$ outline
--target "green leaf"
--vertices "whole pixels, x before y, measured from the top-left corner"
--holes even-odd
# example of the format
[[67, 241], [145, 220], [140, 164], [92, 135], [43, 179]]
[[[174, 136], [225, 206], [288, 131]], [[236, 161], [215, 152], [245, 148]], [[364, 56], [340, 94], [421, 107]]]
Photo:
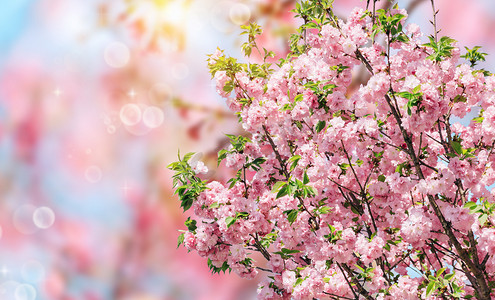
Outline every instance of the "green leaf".
[[234, 217], [226, 217], [225, 221], [227, 226], [228, 229], [231, 225], [233, 225], [237, 219]]
[[432, 281], [431, 280], [427, 287], [426, 292], [426, 297], [432, 296], [431, 295], [436, 289], [436, 282]]
[[208, 266], [210, 270], [213, 274], [222, 272], [225, 273], [228, 269], [230, 273], [230, 269], [231, 271], [230, 267], [227, 262], [224, 262], [222, 266], [220, 268], [216, 267], [212, 264], [212, 262], [210, 258], [208, 258], [207, 263]]
[[284, 196], [288, 194], [288, 186], [286, 185], [284, 185], [278, 192], [276, 196], [277, 199]]
[[194, 199], [190, 193], [186, 193], [181, 199], [181, 206], [179, 207], [182, 207], [184, 212], [190, 209], [194, 201]]
[[321, 121], [321, 119], [317, 124], [315, 130], [316, 128], [316, 132], [318, 133], [322, 131], [325, 127], [326, 126], [326, 122], [325, 121]]
[[295, 102], [299, 102], [303, 100], [303, 94], [299, 94], [295, 96], [294, 101]]
[[383, 182], [385, 182], [386, 178], [383, 174], [379, 176], [378, 177], [378, 181]]
[[361, 215], [360, 214], [354, 206], [351, 206], [351, 212], [353, 212], [355, 214]]
[[194, 152], [190, 152], [186, 154], [185, 154], [182, 160], [186, 162], [188, 162], [193, 155], [197, 153]]
[[295, 286], [299, 286], [297, 285], [303, 284], [301, 283], [305, 280], [301, 277], [297, 278], [297, 279], [294, 285]]
[[295, 155], [290, 158], [289, 157], [288, 163], [292, 163], [290, 167], [290, 171], [294, 170], [297, 165], [298, 161], [302, 158], [301, 157], [300, 155]]
[[451, 281], [452, 277], [453, 278], [455, 274], [454, 272], [452, 273], [446, 274], [444, 277], [445, 280], [450, 281]]
[[341, 168], [340, 169], [344, 172], [345, 175], [345, 172], [350, 165], [346, 163], [341, 163], [337, 165]]
[[360, 271], [364, 273], [365, 271], [366, 270], [357, 264], [353, 265], [360, 270]]
[[462, 147], [460, 143], [456, 141], [452, 141], [451, 144], [451, 145], [454, 150], [458, 155], [462, 155]]
[[304, 172], [303, 179], [303, 184], [308, 184], [310, 180], [309, 181], [309, 176], [308, 178], [307, 172]]
[[279, 181], [277, 182], [273, 185], [271, 192], [273, 192], [271, 193], [277, 192], [281, 189], [280, 188], [287, 184], [287, 183], [283, 181]]
[[441, 38], [438, 42], [436, 42], [434, 37], [433, 36], [429, 36], [430, 42], [422, 45], [426, 47], [432, 48], [433, 52], [430, 56], [426, 57], [436, 62], [440, 62], [443, 58], [447, 57], [451, 57], [451, 51], [455, 48], [451, 45], [456, 42], [455, 40], [445, 36]]
[[481, 226], [484, 226], [488, 219], [489, 215], [487, 214], [482, 214], [479, 218], [479, 222]]
[[469, 202], [468, 202], [464, 204], [464, 208], [469, 208], [467, 209], [473, 210], [477, 207], [478, 207], [477, 203], [473, 201]]
[[334, 84], [327, 84], [323, 86], [323, 91], [331, 91], [329, 92], [333, 91], [334, 88], [336, 88], [336, 85]]
[[177, 248], [182, 244], [183, 244], [185, 236], [185, 233], [184, 232], [179, 235], [177, 244]]
[[465, 58], [467, 60], [471, 63], [471, 67], [474, 67], [477, 63], [479, 61], [485, 61], [485, 55], [486, 57], [487, 53], [477, 51], [482, 47], [478, 46], [476, 46], [472, 49], [470, 49], [467, 47], [464, 48], [468, 51], [467, 52], [465, 55], [461, 55], [461, 57]]
[[220, 203], [216, 202], [212, 203], [209, 207], [211, 209], [217, 208], [220, 207]]
[[184, 194], [187, 190], [188, 186], [184, 185], [185, 186], [181, 186], [177, 187], [176, 192], [175, 190], [174, 194], [178, 194], [179, 196], [183, 196]]
[[318, 214], [329, 214], [331, 212], [332, 208], [327, 206], [324, 206], [319, 208], [316, 210], [320, 213]]
[[434, 277], [438, 278], [445, 272], [446, 268], [442, 268], [440, 269], [436, 272], [436, 276]]
[[458, 103], [460, 102], [464, 103], [468, 100], [467, 99], [465, 96], [461, 95], [457, 95], [453, 100], [454, 103]]
[[482, 117], [477, 117], [472, 119], [473, 122], [478, 123], [482, 123], [484, 119], [484, 117], [480, 116]]
[[419, 85], [415, 87], [412, 91], [412, 93], [417, 95], [418, 94], [422, 94], [420, 93], [419, 93], [421, 89], [421, 85]]
[[297, 209], [292, 209], [294, 210], [290, 210], [283, 212], [287, 214], [287, 218], [290, 224], [291, 224], [297, 219], [298, 211]]
[[259, 157], [255, 159], [252, 163], [254, 165], [259, 166], [265, 162], [266, 160], [267, 159], [263, 157]]
[[287, 254], [292, 254], [299, 253], [302, 251], [298, 250], [290, 249], [286, 248], [282, 248], [281, 251], [282, 253]]
[[312, 196], [316, 196], [318, 193], [317, 189], [311, 186], [306, 186], [303, 188], [307, 191], [308, 195]]
[[189, 216], [188, 218], [185, 222], [186, 227], [187, 227], [190, 232], [195, 232], [195, 231], [197, 228], [196, 223], [197, 225], [197, 221], [196, 220], [192, 220]]
[[230, 80], [231, 81], [227, 81], [222, 89], [223, 89], [224, 92], [228, 93], [232, 92], [235, 86], [234, 82]]
[[225, 159], [228, 153], [229, 152], [225, 149], [221, 149], [218, 153], [217, 166], [219, 166], [222, 160]]
[[292, 254], [298, 253], [301, 251], [297, 250], [293, 250], [285, 248], [282, 248], [281, 251], [274, 252], [274, 254], [277, 254], [281, 256], [283, 260], [284, 259], [288, 259], [294, 256]]
[[244, 219], [248, 219], [249, 215], [249, 213], [247, 212], [237, 212], [236, 215], [235, 219], [236, 217], [236, 219], [240, 218]]

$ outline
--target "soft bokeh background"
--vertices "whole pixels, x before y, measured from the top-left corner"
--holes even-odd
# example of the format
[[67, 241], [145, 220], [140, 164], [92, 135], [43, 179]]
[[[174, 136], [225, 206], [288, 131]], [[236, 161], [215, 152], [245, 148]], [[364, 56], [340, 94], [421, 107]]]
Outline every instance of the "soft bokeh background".
[[[182, 248], [176, 249], [176, 240], [185, 219], [172, 192], [171, 173], [165, 166], [176, 158], [177, 150], [203, 152], [203, 160], [213, 171], [208, 174], [213, 180], [228, 177], [228, 170], [215, 170], [216, 152], [226, 144], [225, 133], [241, 133], [240, 127], [217, 95], [206, 68], [206, 54], [214, 52], [217, 46], [240, 58], [239, 26], [256, 20], [266, 29], [260, 41], [262, 45], [283, 55], [287, 50], [286, 38], [297, 26], [289, 12], [295, 2], [290, 0], [5, 0], [0, 4], [0, 299], [11, 300], [53, 299], [126, 300], [199, 299], [254, 299], [256, 292], [256, 282], [239, 280], [235, 275], [210, 275], [204, 260]], [[495, 3], [491, 0], [436, 0], [442, 34], [451, 36], [470, 47], [481, 44], [488, 53], [495, 53]], [[402, 8], [412, 6], [411, 21], [420, 23], [426, 32], [431, 32], [431, 1], [398, 1]], [[354, 5], [364, 6], [366, 1], [335, 0], [338, 15], [345, 16]], [[495, 60], [490, 56], [482, 66], [492, 70]]]

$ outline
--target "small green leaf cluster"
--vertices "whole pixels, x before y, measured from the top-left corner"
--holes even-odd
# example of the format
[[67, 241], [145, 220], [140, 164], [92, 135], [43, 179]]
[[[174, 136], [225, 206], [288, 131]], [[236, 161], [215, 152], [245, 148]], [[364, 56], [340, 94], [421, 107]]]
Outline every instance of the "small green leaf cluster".
[[451, 146], [454, 151], [446, 154], [449, 157], [459, 157], [460, 160], [462, 160], [475, 157], [474, 152], [477, 150], [474, 148], [468, 148], [466, 149], [462, 148], [461, 141], [462, 141], [459, 137], [455, 136], [450, 143]]
[[413, 171], [410, 161], [406, 161], [401, 163], [396, 166], [395, 172], [400, 174], [402, 177], [411, 175]]
[[[251, 23], [248, 25], [242, 25], [241, 28], [244, 31], [240, 35], [247, 35], [249, 40], [241, 45], [245, 56], [249, 58], [251, 56], [253, 49], [256, 49], [263, 61], [261, 64], [251, 62], [245, 63], [241, 63], [235, 58], [226, 56], [223, 50], [217, 49], [217, 53], [208, 55], [208, 66], [212, 79], [219, 72], [224, 72], [228, 79], [222, 88], [223, 92], [228, 95], [233, 92], [236, 88], [242, 91], [241, 93], [237, 93], [237, 100], [243, 107], [251, 104], [253, 99], [249, 96], [247, 92], [241, 84], [236, 76], [241, 73], [245, 73], [249, 78], [251, 80], [258, 78], [266, 80], [273, 71], [272, 64], [266, 60], [275, 57], [275, 53], [262, 47], [263, 55], [256, 42], [256, 38], [262, 33], [261, 27], [255, 23]], [[243, 121], [242, 120], [239, 116], [239, 121]]]
[[488, 201], [484, 201], [481, 198], [479, 202], [468, 202], [464, 204], [464, 207], [469, 209], [471, 214], [479, 214], [478, 217], [480, 225], [483, 226], [486, 224], [489, 219], [490, 216], [492, 216], [495, 210], [495, 203], [489, 203]]
[[242, 44], [241, 47], [246, 57], [250, 56], [253, 48], [257, 48], [256, 40], [256, 36], [261, 35], [262, 31], [261, 27], [255, 23], [251, 23], [248, 25], [241, 25], [241, 29], [245, 30], [243, 31], [242, 31], [240, 35], [248, 35], [248, 41]]
[[434, 61], [435, 62], [439, 62], [443, 60], [443, 58], [449, 57], [453, 56], [451, 52], [454, 48], [453, 43], [457, 42], [457, 41], [449, 37], [445, 36], [441, 37], [439, 41], [435, 41], [435, 37], [431, 36], [427, 37], [429, 38], [430, 42], [422, 45], [433, 49], [433, 53], [427, 57], [429, 59]]
[[423, 93], [419, 91], [421, 90], [421, 86], [419, 85], [412, 90], [412, 92], [406, 92], [408, 91], [403, 92], [399, 92], [394, 95], [407, 99], [408, 99], [406, 106], [407, 111], [408, 115], [412, 114], [411, 108], [414, 107], [418, 107], [417, 111], [419, 111], [419, 106], [420, 106], [423, 94]]
[[308, 48], [305, 43], [300, 43], [301, 40], [305, 39], [305, 34], [308, 29], [316, 29], [320, 30], [322, 26], [332, 21], [336, 23], [336, 19], [330, 19], [328, 15], [334, 16], [331, 10], [334, 0], [310, 0], [308, 1], [304, 1], [296, 2], [296, 8], [291, 12], [294, 12], [297, 18], [300, 18], [304, 20], [304, 24], [298, 28], [298, 33], [291, 35], [289, 44], [292, 55], [297, 56], [305, 52]]
[[268, 249], [270, 246], [272, 244], [277, 240], [278, 236], [278, 232], [274, 230], [273, 231], [267, 234], [261, 238], [260, 243], [264, 248]]
[[374, 276], [374, 272], [373, 272], [375, 268], [373, 267], [366, 267], [364, 268], [360, 266], [357, 264], [355, 264], [356, 268], [362, 272], [356, 275], [356, 279], [357, 278], [364, 281], [371, 281]]
[[168, 168], [176, 172], [175, 173], [172, 178], [173, 178], [173, 186], [175, 190], [174, 194], [178, 195], [181, 202], [181, 206], [185, 212], [189, 209], [202, 191], [206, 190], [206, 182], [197, 177], [195, 173], [192, 169], [188, 162], [195, 153], [191, 152], [192, 153], [187, 153], [181, 160], [180, 153], [178, 156], [178, 161], [172, 163], [168, 165]]
[[209, 71], [213, 78], [217, 72], [221, 71], [225, 71], [227, 76], [230, 78], [234, 78], [236, 74], [241, 71], [245, 68], [244, 64], [238, 63], [237, 59], [232, 57], [227, 57], [221, 50], [221, 55], [212, 60], [212, 55], [208, 55], [208, 65]]
[[330, 233], [324, 236], [331, 244], [335, 244], [337, 241], [341, 239], [342, 235], [342, 230], [336, 230], [336, 228], [329, 224], [327, 224], [330, 230]]
[[[349, 167], [352, 165], [348, 163], [339, 163], [338, 165], [341, 170], [340, 176], [346, 174]], [[361, 166], [363, 163], [363, 161], [359, 159], [355, 162], [357, 166]], [[352, 164], [353, 167], [355, 165], [353, 164]]]
[[[190, 232], [195, 233], [197, 228], [196, 223], [197, 225], [197, 221], [192, 219], [189, 216], [185, 223], [184, 223]], [[178, 236], [177, 248], [182, 244], [183, 244], [185, 237], [185, 231], [180, 230], [183, 232]]]
[[[402, 21], [406, 16], [398, 13], [391, 15], [388, 10], [380, 9], [376, 11], [376, 22], [373, 24], [371, 36], [373, 40], [377, 34], [382, 32], [389, 38], [389, 42], [392, 43], [397, 41], [402, 42], [407, 42], [410, 40], [404, 32], [403, 33]], [[366, 14], [373, 16], [372, 12], [367, 11]], [[394, 7], [394, 9], [398, 9], [397, 3]]]
[[478, 117], [473, 118], [472, 121], [476, 123], [480, 123], [479, 124], [483, 122], [484, 118], [483, 116], [484, 110], [485, 109], [481, 109], [478, 115]]
[[228, 228], [234, 224], [238, 219], [248, 219], [249, 215], [249, 213], [245, 212], [236, 212], [236, 213], [235, 217], [226, 217], [225, 221]]
[[228, 154], [239, 153], [243, 154], [246, 143], [251, 142], [251, 140], [247, 137], [240, 135], [239, 136], [230, 134], [226, 134], [227, 138], [228, 137], [232, 147], [232, 150], [222, 149], [218, 152], [218, 159], [217, 161], [218, 165], [226, 158]]
[[284, 106], [279, 110], [284, 111], [292, 111], [299, 102], [303, 101], [303, 94], [299, 94], [295, 96], [293, 101], [289, 103], [284, 104]]
[[286, 260], [293, 257], [293, 254], [300, 253], [300, 251], [299, 250], [295, 250], [284, 248], [282, 248], [281, 251], [274, 252], [274, 254], [277, 254], [281, 256], [282, 258], [282, 259]]
[[331, 94], [333, 94], [333, 90], [337, 87], [335, 84], [326, 82], [319, 81], [313, 82], [315, 81], [308, 80], [308, 82], [304, 84], [304, 88], [305, 87], [309, 89], [317, 96], [319, 107], [318, 106], [319, 109], [323, 108], [327, 112], [329, 111], [329, 107], [327, 105], [327, 97]]
[[485, 57], [489, 54], [482, 52], [479, 51], [480, 48], [481, 50], [481, 46], [476, 46], [471, 49], [467, 47], [465, 47], [467, 53], [460, 56], [470, 62], [470, 66], [472, 67], [476, 66], [477, 63], [481, 61], [485, 61]]
[[331, 66], [330, 69], [335, 71], [338, 73], [336, 74], [341, 74], [344, 70], [349, 69], [349, 66], [341, 65], [343, 64], [337, 64], [339, 65]]
[[[402, 241], [402, 237], [399, 236], [398, 239], [388, 240], [387, 240], [385, 245], [384, 248], [385, 249], [388, 251], [392, 250], [391, 249], [391, 246], [395, 246], [399, 245]], [[399, 229], [395, 228], [396, 231], [399, 231]]]
[[280, 181], [274, 184], [273, 189], [272, 187], [272, 192], [277, 192], [276, 199], [287, 195], [291, 195], [296, 198], [303, 199], [309, 197], [313, 197], [317, 195], [317, 191], [313, 186], [307, 185], [309, 182], [306, 172], [302, 182], [298, 179], [291, 180], [290, 178], [288, 182]]
[[328, 214], [332, 212], [332, 208], [328, 206], [326, 206], [326, 202], [325, 201], [329, 198], [322, 198], [316, 205], [316, 206], [313, 211], [317, 215], [321, 215]]
[[[231, 150], [221, 149], [218, 153], [218, 159], [217, 161], [218, 165], [230, 154], [236, 154], [234, 153], [244, 154], [244, 150], [246, 146], [246, 143], [250, 143], [252, 141], [250, 139], [241, 135], [237, 136], [237, 135], [226, 134], [230, 141], [231, 145]], [[251, 160], [249, 156], [246, 156], [242, 168], [237, 171], [235, 177], [231, 178], [228, 182], [231, 188], [238, 182], [245, 182], [245, 170], [251, 169], [255, 171], [259, 171], [262, 165], [267, 159], [263, 157], [258, 157]]]
[[231, 269], [227, 262], [226, 261], [224, 262], [223, 263], [221, 267], [217, 267], [212, 263], [211, 259], [208, 258], [208, 259], [207, 263], [210, 270], [213, 274], [219, 273], [221, 272], [225, 273], [228, 270], [230, 274]]
[[442, 274], [446, 271], [446, 268], [441, 268], [436, 272], [435, 276], [429, 275], [427, 280], [428, 284], [426, 287], [426, 297], [429, 297], [435, 293], [440, 296], [444, 297], [448, 295], [449, 299], [460, 299], [464, 291], [461, 287], [456, 284], [454, 276], [455, 276], [455, 272], [445, 274], [442, 278]]

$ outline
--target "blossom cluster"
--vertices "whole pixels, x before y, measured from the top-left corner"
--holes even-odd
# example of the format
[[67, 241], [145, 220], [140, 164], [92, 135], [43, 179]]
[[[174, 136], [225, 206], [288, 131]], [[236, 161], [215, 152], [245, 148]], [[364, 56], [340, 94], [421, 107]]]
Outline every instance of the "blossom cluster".
[[[417, 24], [405, 24], [407, 12], [397, 7], [373, 12], [356, 8], [345, 21], [335, 18], [327, 1], [303, 1], [295, 10], [306, 22], [291, 41], [292, 53], [273, 70], [269, 61], [270, 54], [266, 49], [263, 63], [239, 63], [219, 50], [209, 58], [209, 67], [217, 83], [217, 89], [237, 115], [250, 138], [230, 136], [231, 146], [219, 153], [219, 160], [237, 171], [227, 183], [203, 181], [188, 169], [188, 156], [171, 166], [176, 172], [177, 191], [185, 209], [192, 207], [195, 215], [179, 242], [207, 258], [213, 272], [231, 270], [244, 278], [254, 278], [260, 270], [266, 274], [258, 289], [259, 299], [394, 299], [447, 299], [474, 296], [484, 300], [495, 296], [491, 291], [495, 277], [495, 220], [493, 216], [494, 190], [487, 188], [495, 183], [493, 146], [495, 142], [495, 76], [484, 70], [476, 70], [472, 57], [483, 57], [475, 48], [462, 55], [456, 41], [447, 37], [430, 36], [428, 44]], [[366, 68], [370, 79], [358, 88], [351, 86], [353, 75], [360, 68]], [[464, 118], [473, 110], [480, 114], [467, 125], [453, 122], [453, 117]], [[255, 30], [247, 28], [249, 36], [254, 36]]]

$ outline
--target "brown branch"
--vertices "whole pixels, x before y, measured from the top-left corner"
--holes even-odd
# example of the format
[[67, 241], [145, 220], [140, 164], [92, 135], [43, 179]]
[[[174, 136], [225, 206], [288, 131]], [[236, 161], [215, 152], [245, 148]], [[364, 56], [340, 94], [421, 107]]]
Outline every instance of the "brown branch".
[[[361, 295], [366, 299], [373, 299], [373, 298], [369, 293], [357, 279], [354, 275], [352, 271], [348, 265], [344, 264], [342, 264], [342, 266], [339, 264], [338, 263], [339, 268], [340, 268], [346, 271], [351, 279], [353, 284], [357, 287], [358, 293]], [[358, 299], [358, 297], [355, 298]]]
[[272, 148], [281, 167], [281, 169], [283, 173], [287, 180], [290, 176], [290, 175], [284, 162], [280, 154], [277, 149], [277, 147], [274, 142], [269, 133], [265, 125], [262, 125], [262, 127], [269, 142]]
[[251, 237], [254, 239], [255, 245], [254, 245], [258, 250], [264, 257], [267, 261], [270, 261], [271, 257], [271, 255], [266, 249], [259, 241], [257, 233], [256, 232], [256, 236], [253, 236], [251, 233]]

